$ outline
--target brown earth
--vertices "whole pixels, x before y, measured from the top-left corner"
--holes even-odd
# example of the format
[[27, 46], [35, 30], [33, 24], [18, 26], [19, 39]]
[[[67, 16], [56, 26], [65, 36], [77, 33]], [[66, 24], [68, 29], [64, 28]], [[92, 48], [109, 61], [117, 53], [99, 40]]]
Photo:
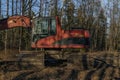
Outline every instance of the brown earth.
[[[67, 57], [68, 61], [64, 63], [64, 62], [62, 63], [57, 61], [57, 64], [58, 65], [52, 66], [48, 66], [46, 67], [40, 66], [39, 62], [39, 58], [35, 57], [36, 60], [35, 63], [33, 58], [28, 59], [31, 61], [20, 61], [19, 64], [15, 54], [18, 54], [18, 52], [16, 49], [14, 52], [9, 50], [7, 54], [4, 54], [4, 51], [1, 51], [0, 54], [0, 80], [120, 80], [120, 53], [116, 52], [90, 52], [85, 54], [79, 55], [73, 55], [77, 52], [70, 52], [71, 56], [68, 56], [69, 53], [68, 53], [63, 56], [67, 55]], [[55, 62], [50, 64], [56, 64], [56, 61], [52, 61]], [[11, 61], [4, 61], [6, 60], [10, 60], [11, 58]], [[12, 61], [12, 59], [16, 60], [17, 61]], [[63, 65], [63, 64], [67, 64], [68, 65]], [[59, 62], [60, 64], [59, 66], [58, 64]], [[36, 62], [37, 60], [38, 62]], [[34, 62], [31, 62], [32, 61]]]

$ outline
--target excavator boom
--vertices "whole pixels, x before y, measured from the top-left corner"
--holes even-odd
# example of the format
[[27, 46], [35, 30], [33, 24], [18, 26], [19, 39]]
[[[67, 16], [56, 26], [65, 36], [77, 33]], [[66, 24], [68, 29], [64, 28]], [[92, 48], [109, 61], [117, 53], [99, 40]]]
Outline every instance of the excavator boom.
[[31, 27], [31, 19], [29, 17], [23, 16], [13, 16], [3, 19], [0, 20], [0, 30], [11, 29], [11, 28], [22, 27]]

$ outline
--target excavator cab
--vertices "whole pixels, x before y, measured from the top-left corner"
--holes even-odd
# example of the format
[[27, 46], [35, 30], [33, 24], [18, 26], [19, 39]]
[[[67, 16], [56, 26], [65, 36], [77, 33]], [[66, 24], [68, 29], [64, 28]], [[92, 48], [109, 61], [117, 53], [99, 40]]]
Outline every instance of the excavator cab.
[[33, 21], [32, 35], [32, 42], [36, 42], [38, 40], [49, 36], [57, 34], [56, 33], [56, 19], [54, 18], [48, 17], [50, 18], [46, 17], [41, 17], [43, 18], [40, 17], [36, 17], [38, 18], [34, 18]]

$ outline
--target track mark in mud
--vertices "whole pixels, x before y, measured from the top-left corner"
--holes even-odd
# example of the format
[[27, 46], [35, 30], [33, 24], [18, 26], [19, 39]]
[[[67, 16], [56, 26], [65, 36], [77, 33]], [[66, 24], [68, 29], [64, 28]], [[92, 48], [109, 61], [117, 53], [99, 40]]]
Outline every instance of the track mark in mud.
[[23, 62], [15, 61], [1, 61], [0, 64], [0, 71], [2, 71], [6, 73], [7, 72], [12, 72], [24, 70], [30, 70], [37, 69], [37, 68], [34, 64], [34, 63], [35, 62], [31, 63], [28, 61], [21, 61]]
[[82, 58], [82, 62], [84, 70], [88, 70], [88, 66], [87, 59], [87, 55], [83, 55]]
[[92, 75], [94, 74], [96, 70], [92, 70], [89, 72], [88, 73], [85, 78], [85, 80], [91, 80]]
[[[93, 66], [95, 70], [92, 70], [88, 72], [85, 78], [85, 80], [92, 80], [92, 75], [95, 74], [96, 71], [99, 70], [101, 70], [98, 72], [99, 76], [98, 74], [99, 80], [103, 80], [104, 77], [105, 79], [106, 68], [107, 70], [110, 66], [111, 68], [111, 66], [102, 61], [97, 60], [99, 61], [95, 60], [94, 62], [94, 66]], [[113, 69], [110, 75], [111, 77], [112, 75], [113, 77], [114, 70], [115, 69]], [[111, 78], [111, 80], [112, 80], [112, 77]]]
[[79, 70], [78, 72], [78, 70], [74, 70], [74, 68], [71, 72], [71, 73], [66, 80], [77, 80]]
[[1, 61], [0, 64], [0, 70], [6, 73], [7, 72], [14, 71], [18, 71], [17, 64], [17, 62], [15, 61]]
[[[93, 80], [91, 79], [93, 74], [98, 70], [99, 70], [101, 71], [103, 67], [106, 66], [103, 62], [97, 62], [97, 65], [93, 67], [97, 69], [93, 70], [92, 70], [88, 72], [85, 78], [85, 80]], [[100, 69], [101, 69], [101, 70], [100, 70]]]
[[98, 67], [99, 63], [97, 60], [94, 60], [93, 67], [94, 68]]
[[103, 79], [105, 76], [106, 69], [110, 66], [106, 65], [105, 66], [103, 69], [101, 69], [100, 73], [98, 77], [99, 77], [99, 80], [103, 80]]
[[95, 68], [100, 69], [106, 64], [102, 62], [99, 64], [100, 65]]
[[113, 79], [114, 76], [113, 75], [115, 71], [115, 69], [113, 67], [112, 70], [110, 74], [110, 80], [114, 80]]
[[27, 76], [34, 73], [34, 71], [29, 71], [31, 72], [25, 72], [20, 74], [11, 80], [24, 80], [26, 76]]

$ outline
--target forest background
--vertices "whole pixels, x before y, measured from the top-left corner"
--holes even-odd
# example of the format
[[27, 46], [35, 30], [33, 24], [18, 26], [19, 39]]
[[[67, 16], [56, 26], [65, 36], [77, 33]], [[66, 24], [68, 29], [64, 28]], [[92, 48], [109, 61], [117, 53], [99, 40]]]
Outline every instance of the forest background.
[[[14, 15], [23, 15], [28, 16], [31, 18], [35, 17], [36, 16], [42, 16], [40, 17], [47, 16], [54, 16], [58, 15], [60, 17], [64, 29], [69, 29], [70, 26], [73, 26], [74, 23], [78, 23], [77, 26], [80, 26], [89, 30], [91, 35], [90, 41], [91, 43], [90, 47], [90, 51], [119, 51], [120, 49], [120, 0], [77, 0], [0, 0], [0, 17], [1, 19]], [[31, 29], [17, 28], [13, 28], [15, 29], [4, 30], [0, 31], [0, 50], [3, 51], [4, 49], [5, 53], [8, 49], [12, 50], [16, 49], [23, 50], [29, 50], [31, 49], [30, 44], [31, 46]]]

